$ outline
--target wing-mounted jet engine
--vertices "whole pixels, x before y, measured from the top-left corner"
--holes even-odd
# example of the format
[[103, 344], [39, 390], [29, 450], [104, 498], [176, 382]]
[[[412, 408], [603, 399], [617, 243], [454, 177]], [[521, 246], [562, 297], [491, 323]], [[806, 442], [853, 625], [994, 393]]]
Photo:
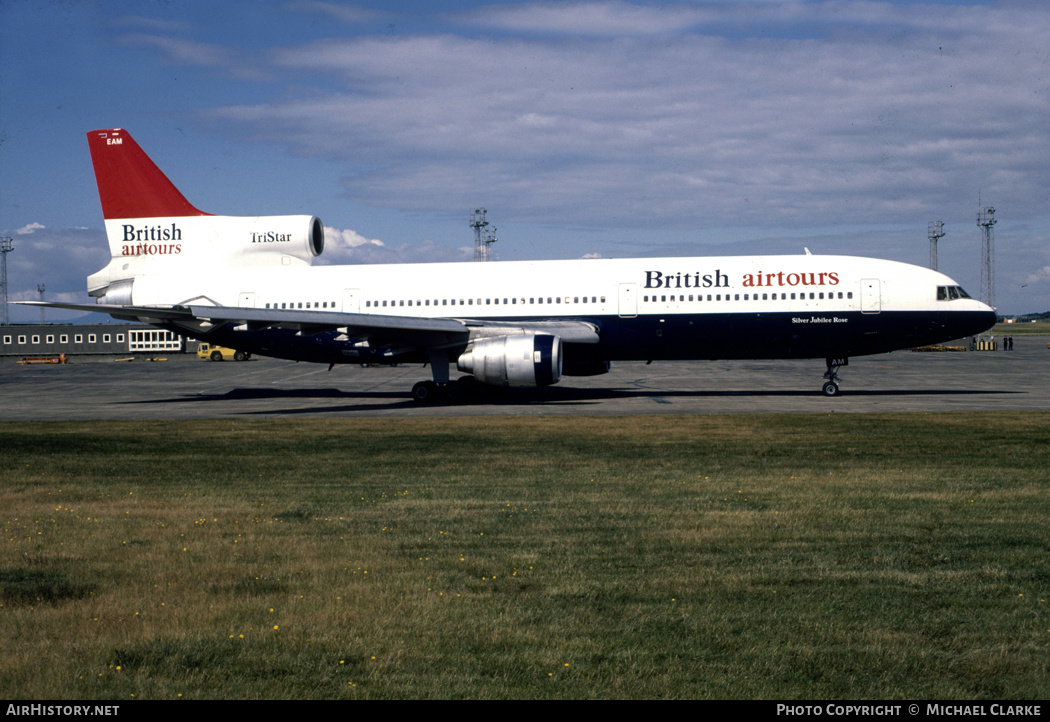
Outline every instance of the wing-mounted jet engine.
[[460, 371], [471, 373], [478, 382], [488, 385], [504, 387], [537, 387], [557, 383], [562, 375], [562, 343], [560, 337], [548, 334], [531, 333], [475, 339], [458, 358], [457, 367]]

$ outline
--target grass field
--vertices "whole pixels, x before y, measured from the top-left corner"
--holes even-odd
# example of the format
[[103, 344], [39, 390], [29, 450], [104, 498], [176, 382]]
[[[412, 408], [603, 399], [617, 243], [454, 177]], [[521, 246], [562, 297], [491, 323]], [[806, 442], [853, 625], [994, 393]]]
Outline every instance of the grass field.
[[1041, 321], [1033, 323], [997, 323], [989, 333], [998, 337], [1005, 336], [1021, 336], [1050, 335], [1050, 322]]
[[0, 685], [6, 698], [96, 699], [257, 698], [499, 698], [1050, 699], [1050, 413], [777, 415], [480, 418], [317, 421], [90, 422], [1, 424]]

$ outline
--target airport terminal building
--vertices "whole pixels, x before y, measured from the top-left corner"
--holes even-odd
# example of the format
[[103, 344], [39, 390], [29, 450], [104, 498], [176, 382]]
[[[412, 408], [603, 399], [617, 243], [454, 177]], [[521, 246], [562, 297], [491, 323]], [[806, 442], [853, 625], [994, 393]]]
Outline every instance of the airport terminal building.
[[151, 353], [161, 352], [168, 353], [195, 352], [197, 347], [196, 341], [153, 326], [138, 324], [19, 324], [0, 327], [0, 357], [18, 357], [92, 355]]

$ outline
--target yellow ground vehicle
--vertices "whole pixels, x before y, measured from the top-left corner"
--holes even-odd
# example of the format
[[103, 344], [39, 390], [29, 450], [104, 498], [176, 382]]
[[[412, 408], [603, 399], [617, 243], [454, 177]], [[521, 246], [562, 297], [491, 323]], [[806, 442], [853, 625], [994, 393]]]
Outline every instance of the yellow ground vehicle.
[[236, 361], [244, 361], [250, 358], [250, 354], [230, 348], [210, 344], [201, 342], [198, 347], [197, 354], [198, 358], [214, 361], [220, 361], [232, 359]]

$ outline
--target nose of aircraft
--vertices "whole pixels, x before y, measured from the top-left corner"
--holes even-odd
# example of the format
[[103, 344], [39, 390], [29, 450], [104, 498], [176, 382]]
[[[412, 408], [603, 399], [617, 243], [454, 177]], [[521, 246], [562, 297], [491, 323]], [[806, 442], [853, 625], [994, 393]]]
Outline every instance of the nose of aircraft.
[[985, 303], [977, 301], [975, 304], [977, 308], [972, 311], [962, 312], [959, 319], [960, 325], [964, 325], [972, 329], [960, 333], [959, 336], [970, 336], [981, 333], [993, 327], [997, 321], [997, 313], [995, 309]]

